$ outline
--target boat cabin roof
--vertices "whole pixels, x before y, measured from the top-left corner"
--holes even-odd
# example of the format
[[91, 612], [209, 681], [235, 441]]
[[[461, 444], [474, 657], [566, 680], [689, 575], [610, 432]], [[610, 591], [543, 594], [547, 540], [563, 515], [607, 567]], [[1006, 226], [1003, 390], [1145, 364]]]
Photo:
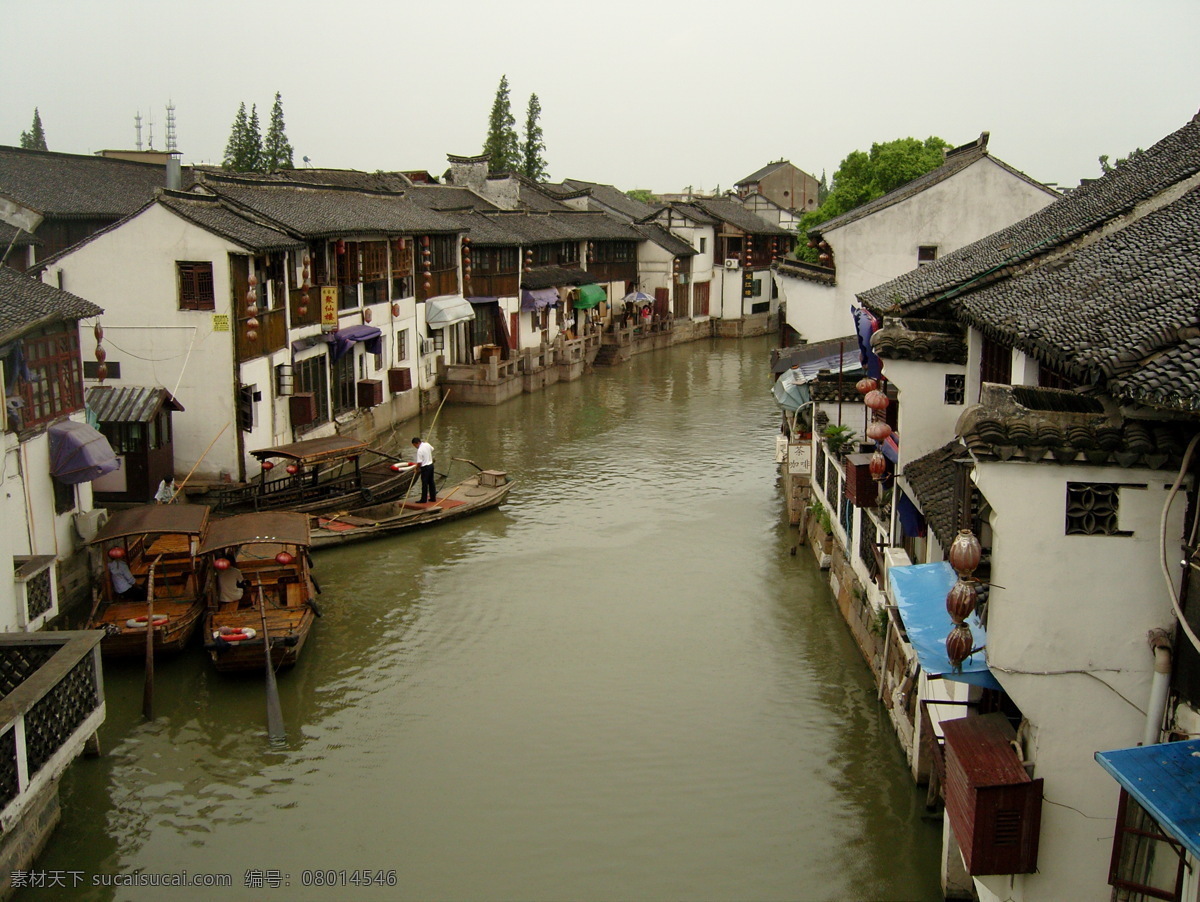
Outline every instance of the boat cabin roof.
[[279, 457], [307, 463], [315, 463], [327, 460], [339, 459], [353, 456], [369, 449], [366, 442], [340, 436], [312, 439], [274, 447], [261, 449], [250, 452], [252, 456], [261, 461], [270, 458]]
[[222, 550], [229, 547], [267, 543], [302, 546], [306, 547], [311, 544], [308, 514], [290, 511], [270, 511], [239, 514], [214, 520], [210, 523], [199, 548], [199, 553], [203, 554]]
[[147, 504], [113, 512], [108, 521], [98, 532], [89, 544], [95, 544], [135, 535], [158, 534], [175, 534], [200, 535], [204, 530], [210, 511], [208, 506], [196, 504]]

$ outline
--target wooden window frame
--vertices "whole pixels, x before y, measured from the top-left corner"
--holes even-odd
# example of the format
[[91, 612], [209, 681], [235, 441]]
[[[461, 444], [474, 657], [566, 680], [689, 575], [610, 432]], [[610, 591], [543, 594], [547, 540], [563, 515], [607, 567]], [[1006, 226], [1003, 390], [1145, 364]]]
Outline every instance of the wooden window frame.
[[176, 261], [178, 302], [180, 310], [215, 311], [215, 287], [212, 261]]

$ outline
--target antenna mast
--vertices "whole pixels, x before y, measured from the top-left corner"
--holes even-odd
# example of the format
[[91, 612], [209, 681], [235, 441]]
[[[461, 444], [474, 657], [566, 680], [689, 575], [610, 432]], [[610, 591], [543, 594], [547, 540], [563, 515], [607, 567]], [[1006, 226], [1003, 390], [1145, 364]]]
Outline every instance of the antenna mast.
[[177, 151], [177, 146], [175, 116], [175, 107], [172, 101], [169, 101], [166, 107], [167, 119], [166, 149], [168, 153], [173, 153]]
[[136, 148], [139, 152], [143, 150], [142, 137], [142, 117], [139, 109], [135, 117], [136, 143]]

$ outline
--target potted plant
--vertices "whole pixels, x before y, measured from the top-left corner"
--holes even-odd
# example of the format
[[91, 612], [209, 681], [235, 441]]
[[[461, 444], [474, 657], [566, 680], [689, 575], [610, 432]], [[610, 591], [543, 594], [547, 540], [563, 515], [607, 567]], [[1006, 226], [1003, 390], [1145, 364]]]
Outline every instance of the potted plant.
[[821, 434], [831, 454], [839, 456], [845, 453], [855, 445], [855, 435], [852, 427], [845, 425], [836, 425], [830, 424], [825, 427]]

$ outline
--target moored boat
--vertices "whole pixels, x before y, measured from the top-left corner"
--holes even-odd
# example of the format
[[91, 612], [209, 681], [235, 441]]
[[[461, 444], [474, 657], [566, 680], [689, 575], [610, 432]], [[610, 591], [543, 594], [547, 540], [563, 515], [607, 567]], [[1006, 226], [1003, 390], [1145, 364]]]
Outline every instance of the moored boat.
[[199, 550], [210, 562], [206, 583], [207, 609], [204, 620], [204, 643], [218, 671], [263, 670], [268, 647], [275, 670], [290, 666], [297, 661], [311, 630], [317, 610], [316, 601], [317, 588], [310, 572], [308, 515], [287, 510], [239, 514], [210, 521]]
[[[221, 515], [253, 511], [280, 510], [311, 512], [349, 510], [403, 497], [418, 472], [415, 466], [383, 451], [368, 446], [366, 442], [340, 436], [333, 436], [266, 448], [250, 452], [262, 465], [261, 473], [246, 484], [220, 490], [216, 493], [215, 511]], [[275, 472], [282, 465], [282, 473]]]
[[[97, 602], [88, 620], [88, 628], [106, 632], [101, 644], [102, 655], [113, 657], [145, 656], [147, 623], [152, 615], [154, 655], [180, 651], [192, 636], [206, 605], [203, 593], [204, 561], [198, 557], [199, 543], [211, 512], [207, 506], [190, 504], [151, 504], [114, 512], [89, 544], [102, 548], [106, 567], [97, 580]], [[153, 567], [153, 581], [148, 578]], [[146, 597], [152, 587], [152, 598]]]
[[502, 503], [514, 485], [505, 472], [496, 470], [481, 471], [453, 485], [445, 485], [439, 490], [438, 501], [425, 503], [403, 500], [368, 506], [344, 513], [313, 516], [311, 534], [313, 548], [322, 548], [392, 535], [402, 532], [431, 526], [472, 515], [496, 507]]

